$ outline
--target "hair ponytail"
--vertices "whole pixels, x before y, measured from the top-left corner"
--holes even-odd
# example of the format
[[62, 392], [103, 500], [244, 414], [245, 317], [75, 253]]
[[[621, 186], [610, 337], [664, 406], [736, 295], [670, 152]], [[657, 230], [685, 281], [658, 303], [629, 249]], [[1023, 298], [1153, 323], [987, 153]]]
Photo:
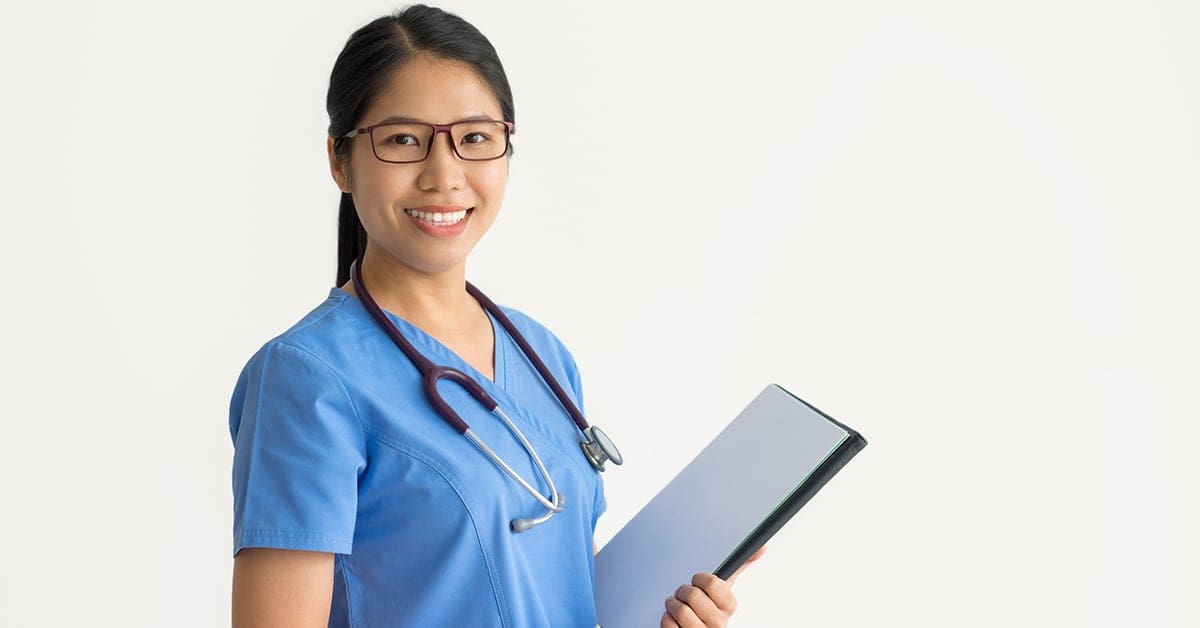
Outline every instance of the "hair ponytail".
[[353, 262], [361, 257], [365, 250], [366, 242], [366, 232], [358, 216], [351, 194], [342, 192], [340, 202], [338, 220], [338, 228], [337, 277], [335, 285], [342, 286], [350, 280], [350, 267]]

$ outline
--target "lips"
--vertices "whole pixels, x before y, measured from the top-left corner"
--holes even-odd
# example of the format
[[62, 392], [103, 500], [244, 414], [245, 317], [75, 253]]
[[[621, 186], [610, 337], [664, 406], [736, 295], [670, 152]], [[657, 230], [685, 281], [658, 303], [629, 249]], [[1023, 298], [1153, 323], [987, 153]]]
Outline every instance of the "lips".
[[455, 237], [464, 231], [474, 208], [466, 208], [459, 206], [424, 206], [413, 208], [405, 208], [404, 213], [413, 219], [414, 224], [422, 231], [428, 235], [440, 238]]

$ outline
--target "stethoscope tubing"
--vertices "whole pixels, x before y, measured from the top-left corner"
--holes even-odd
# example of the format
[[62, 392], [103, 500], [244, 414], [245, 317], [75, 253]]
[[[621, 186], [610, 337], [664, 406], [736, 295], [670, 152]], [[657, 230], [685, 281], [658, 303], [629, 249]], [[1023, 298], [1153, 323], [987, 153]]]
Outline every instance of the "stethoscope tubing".
[[[509, 527], [515, 532], [522, 532], [548, 520], [556, 513], [564, 511], [565, 496], [558, 492], [551, 476], [537, 452], [521, 431], [477, 381], [461, 371], [447, 366], [436, 365], [417, 350], [389, 320], [365, 287], [357, 260], [351, 267], [351, 274], [360, 300], [382, 329], [410, 360], [421, 374], [423, 392], [437, 413], [459, 433], [466, 436], [481, 452], [523, 488], [548, 510], [541, 517], [513, 519]], [[549, 489], [551, 498], [547, 498], [522, 477], [472, 431], [469, 426], [441, 396], [436, 384], [442, 379], [447, 379], [459, 384], [490, 412], [500, 419], [529, 455]], [[529, 345], [494, 303], [468, 283], [468, 290], [488, 312], [497, 318], [530, 359], [544, 379], [556, 393], [574, 419], [582, 417]]]
[[539, 472], [549, 486], [553, 501], [547, 499], [526, 481], [488, 446], [469, 429], [465, 434], [481, 451], [495, 462], [504, 471], [535, 497], [541, 504], [555, 512], [562, 512], [560, 496], [551, 477], [540, 458], [523, 434], [501, 409], [497, 408], [492, 412], [505, 423], [509, 430], [520, 442], [525, 449], [529, 452]]

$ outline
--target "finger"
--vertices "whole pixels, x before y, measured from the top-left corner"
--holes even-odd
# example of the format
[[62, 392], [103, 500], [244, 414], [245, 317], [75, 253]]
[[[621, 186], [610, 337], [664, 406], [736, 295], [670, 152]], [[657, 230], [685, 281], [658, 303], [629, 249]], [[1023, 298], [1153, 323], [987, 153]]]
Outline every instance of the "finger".
[[665, 612], [664, 613], [660, 621], [660, 628], [680, 628], [679, 625], [669, 613]]
[[666, 610], [681, 628], [704, 628], [704, 624], [693, 610], [676, 597], [672, 596], [666, 599]]
[[729, 613], [720, 609], [704, 590], [694, 585], [683, 585], [676, 590], [675, 597], [691, 609], [704, 625], [722, 625], [728, 618]]
[[699, 573], [693, 576], [692, 585], [703, 590], [712, 603], [727, 615], [731, 615], [736, 611], [737, 603], [729, 583], [710, 573]]
[[731, 586], [749, 566], [749, 565], [758, 560], [762, 557], [766, 550], [765, 544], [743, 563], [727, 580], [727, 581]]

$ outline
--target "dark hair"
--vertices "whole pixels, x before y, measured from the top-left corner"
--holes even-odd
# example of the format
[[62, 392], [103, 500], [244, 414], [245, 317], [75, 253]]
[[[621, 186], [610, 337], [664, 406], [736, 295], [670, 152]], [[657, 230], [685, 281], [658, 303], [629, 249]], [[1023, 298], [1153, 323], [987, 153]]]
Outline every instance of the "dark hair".
[[[439, 9], [423, 5], [414, 5], [370, 22], [351, 35], [335, 63], [331, 74], [326, 106], [330, 121], [328, 132], [334, 139], [334, 150], [339, 158], [345, 159], [349, 152], [349, 143], [340, 137], [359, 127], [360, 118], [375, 98], [388, 76], [416, 54], [424, 54], [436, 58], [462, 63], [474, 70], [491, 90], [499, 103], [504, 120], [515, 122], [512, 94], [506, 75], [494, 47], [480, 31], [460, 17]], [[349, 280], [349, 265], [364, 252], [367, 237], [349, 193], [343, 193], [340, 203], [338, 225], [337, 286]]]

